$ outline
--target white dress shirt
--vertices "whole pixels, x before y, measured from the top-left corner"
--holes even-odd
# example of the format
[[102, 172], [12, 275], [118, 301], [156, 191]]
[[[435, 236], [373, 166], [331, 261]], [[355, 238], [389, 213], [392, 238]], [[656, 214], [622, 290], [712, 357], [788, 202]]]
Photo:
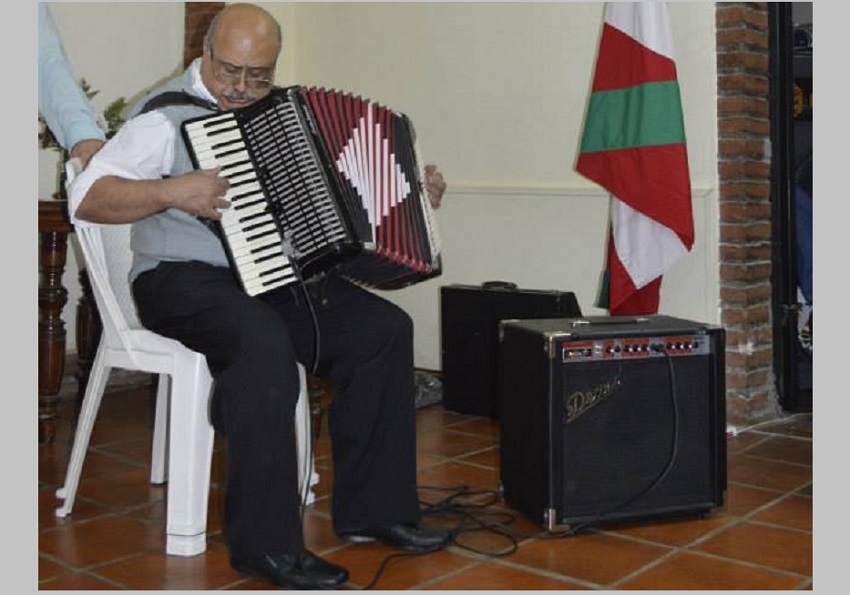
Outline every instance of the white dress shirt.
[[[76, 211], [91, 187], [99, 178], [106, 176], [115, 176], [131, 180], [148, 180], [159, 179], [171, 172], [174, 158], [174, 145], [177, 132], [173, 124], [159, 111], [155, 110], [137, 116], [127, 121], [111, 139], [94, 155], [89, 164], [68, 187], [69, 213], [72, 224], [82, 227], [96, 224], [76, 218]], [[203, 83], [200, 74], [200, 66], [201, 58], [196, 58], [189, 67], [189, 74], [193, 91], [206, 99], [215, 103], [215, 99]]]

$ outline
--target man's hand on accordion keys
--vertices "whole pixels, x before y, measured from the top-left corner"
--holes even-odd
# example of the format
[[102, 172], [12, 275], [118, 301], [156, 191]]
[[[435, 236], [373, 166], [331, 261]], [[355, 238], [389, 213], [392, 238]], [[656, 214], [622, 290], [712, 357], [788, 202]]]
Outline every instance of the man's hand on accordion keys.
[[171, 179], [174, 184], [172, 195], [174, 197], [172, 206], [180, 209], [192, 215], [212, 220], [220, 220], [222, 216], [220, 210], [229, 208], [230, 202], [223, 198], [231, 186], [227, 179], [219, 175], [220, 167], [210, 169], [199, 169]]
[[424, 186], [428, 194], [431, 205], [434, 209], [440, 208], [442, 197], [447, 187], [447, 184], [437, 166], [432, 164], [425, 165]]

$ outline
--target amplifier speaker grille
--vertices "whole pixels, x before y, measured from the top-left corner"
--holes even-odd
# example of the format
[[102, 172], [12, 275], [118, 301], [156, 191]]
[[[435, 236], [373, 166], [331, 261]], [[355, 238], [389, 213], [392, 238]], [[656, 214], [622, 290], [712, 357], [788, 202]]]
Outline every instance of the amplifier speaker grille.
[[[724, 504], [726, 484], [725, 392], [722, 330], [696, 326], [677, 327], [674, 340], [658, 332], [640, 335], [641, 328], [630, 327], [631, 335], [606, 334], [593, 337], [593, 328], [586, 329], [580, 341], [557, 334], [565, 325], [557, 321], [502, 323], [499, 384], [501, 419], [501, 479], [506, 503], [545, 525], [559, 526], [706, 511]], [[682, 339], [684, 333], [702, 346], [690, 353], [671, 354], [648, 350], [634, 357], [600, 357], [605, 349], [627, 344], [657, 346]], [[575, 353], [593, 352], [592, 356], [564, 359], [572, 344], [582, 346]], [[549, 324], [553, 331], [541, 331]]]

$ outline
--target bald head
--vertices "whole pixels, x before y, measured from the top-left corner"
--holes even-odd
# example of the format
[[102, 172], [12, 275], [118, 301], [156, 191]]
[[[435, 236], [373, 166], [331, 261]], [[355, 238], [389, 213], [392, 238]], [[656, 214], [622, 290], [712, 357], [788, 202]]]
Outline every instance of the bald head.
[[205, 44], [209, 50], [226, 41], [243, 46], [250, 44], [255, 45], [260, 42], [264, 44], [274, 44], [276, 57], [282, 49], [282, 32], [279, 24], [272, 15], [260, 7], [252, 4], [243, 3], [229, 4], [215, 16], [208, 29], [205, 39]]
[[271, 14], [256, 5], [239, 3], [226, 6], [212, 21], [206, 35], [200, 69], [201, 78], [205, 86], [215, 98], [220, 108], [229, 109], [244, 107], [266, 96], [272, 87], [278, 57], [282, 43], [280, 26]]

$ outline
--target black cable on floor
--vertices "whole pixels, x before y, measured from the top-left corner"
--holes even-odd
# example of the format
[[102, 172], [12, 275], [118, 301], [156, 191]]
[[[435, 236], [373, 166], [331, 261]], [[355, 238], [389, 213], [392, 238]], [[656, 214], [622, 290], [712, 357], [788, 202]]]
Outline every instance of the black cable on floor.
[[[494, 490], [473, 490], [466, 486], [453, 487], [419, 486], [420, 491], [440, 492], [448, 494], [435, 502], [429, 502], [420, 498], [423, 519], [440, 519], [439, 526], [450, 526], [450, 544], [484, 557], [497, 558], [508, 556], [516, 552], [521, 539], [557, 539], [575, 535], [579, 532], [602, 521], [610, 515], [627, 507], [655, 489], [667, 476], [673, 467], [678, 454], [679, 416], [675, 374], [672, 358], [661, 347], [660, 351], [666, 358], [670, 392], [672, 427], [670, 438], [670, 449], [666, 463], [653, 480], [626, 500], [584, 521], [561, 531], [546, 530], [538, 532], [523, 531], [511, 526], [518, 516], [507, 510], [490, 508], [502, 500], [501, 492]], [[463, 536], [476, 532], [487, 532], [504, 538], [507, 542], [506, 547], [491, 551], [485, 551], [464, 543]], [[364, 590], [373, 589], [379, 581], [390, 561], [396, 558], [435, 552], [403, 552], [392, 554], [384, 559], [373, 577]]]
[[359, 590], [370, 590], [374, 588], [382, 576], [389, 562], [397, 558], [424, 555], [431, 553], [435, 553], [440, 550], [429, 552], [398, 552], [391, 554], [384, 559], [369, 584]]
[[[453, 527], [449, 529], [451, 537], [447, 545], [454, 545], [468, 551], [489, 557], [504, 557], [517, 551], [518, 544], [514, 536], [503, 529], [517, 518], [511, 512], [500, 510], [487, 510], [501, 498], [498, 492], [485, 490], [474, 491], [465, 486], [452, 488], [429, 486], [419, 486], [420, 491], [450, 492], [448, 496], [435, 503], [426, 502], [420, 499], [423, 519], [433, 519], [440, 518], [454, 523]], [[461, 536], [474, 531], [489, 531], [505, 537], [508, 541], [508, 546], [502, 550], [486, 552], [470, 546], [462, 542]], [[369, 590], [375, 587], [391, 561], [398, 558], [435, 553], [443, 550], [437, 550], [430, 552], [402, 552], [391, 554], [383, 560], [372, 579], [362, 590]], [[487, 496], [486, 500], [479, 502], [462, 502], [461, 498], [473, 498]], [[484, 517], [502, 518], [502, 522], [495, 522]], [[431, 523], [435, 525], [443, 526], [447, 523]]]

